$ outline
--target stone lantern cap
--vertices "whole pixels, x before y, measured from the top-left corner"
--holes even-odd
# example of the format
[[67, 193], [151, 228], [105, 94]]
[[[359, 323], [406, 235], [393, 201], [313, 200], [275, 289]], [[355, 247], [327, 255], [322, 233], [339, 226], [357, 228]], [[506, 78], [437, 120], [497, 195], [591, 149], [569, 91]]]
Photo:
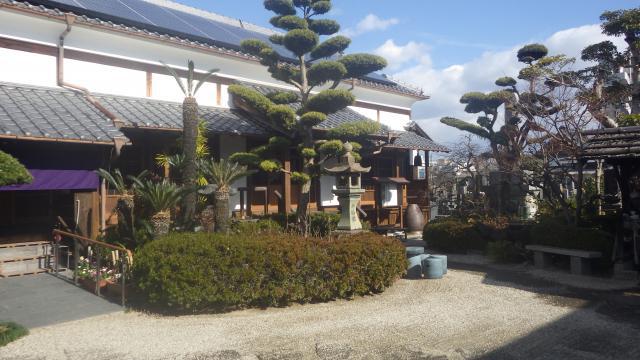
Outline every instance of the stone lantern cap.
[[336, 162], [335, 160], [330, 162], [324, 166], [324, 170], [329, 173], [338, 174], [345, 174], [368, 173], [371, 169], [371, 167], [362, 167], [360, 163], [356, 162], [352, 154], [353, 146], [347, 141], [344, 145], [345, 154], [343, 154]]

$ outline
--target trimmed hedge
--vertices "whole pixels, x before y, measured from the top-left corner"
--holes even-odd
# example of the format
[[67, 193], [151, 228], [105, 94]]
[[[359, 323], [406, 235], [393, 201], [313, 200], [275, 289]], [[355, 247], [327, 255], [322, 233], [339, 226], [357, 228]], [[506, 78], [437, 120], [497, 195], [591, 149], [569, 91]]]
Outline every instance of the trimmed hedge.
[[532, 226], [530, 232], [530, 240], [532, 244], [560, 247], [564, 248], [591, 251], [598, 251], [602, 252], [603, 256], [598, 262], [601, 268], [607, 268], [611, 263], [611, 258], [614, 242], [613, 236], [609, 233], [596, 228], [592, 228], [578, 227], [565, 224], [555, 220], [544, 220]]
[[471, 223], [467, 223], [452, 219], [443, 221], [433, 222], [426, 225], [423, 231], [423, 238], [427, 243], [428, 246], [445, 252], [458, 253], [465, 253], [469, 250], [477, 250], [484, 251], [489, 240], [482, 237], [476, 226]]
[[11, 322], [6, 323], [0, 322], [0, 347], [4, 346], [11, 342], [16, 340], [28, 334], [28, 330], [21, 326], [15, 323]]
[[216, 311], [247, 307], [284, 306], [289, 304], [331, 300], [382, 292], [406, 271], [405, 247], [397, 240], [367, 233], [340, 238], [324, 239], [307, 239], [281, 233], [267, 233], [257, 236], [238, 234], [232, 236], [198, 233], [175, 233], [145, 245], [136, 253], [133, 273], [137, 288], [148, 303], [169, 310], [181, 312], [197, 312]]

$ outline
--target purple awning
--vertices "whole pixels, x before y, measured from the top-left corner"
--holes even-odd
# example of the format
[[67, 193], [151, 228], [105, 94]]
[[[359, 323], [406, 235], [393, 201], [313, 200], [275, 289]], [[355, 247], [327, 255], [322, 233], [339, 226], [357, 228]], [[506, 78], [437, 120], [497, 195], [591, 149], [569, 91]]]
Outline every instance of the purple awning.
[[32, 184], [1, 186], [0, 191], [24, 191], [47, 190], [96, 190], [99, 186], [99, 178], [95, 171], [87, 170], [54, 170], [28, 169], [33, 178]]

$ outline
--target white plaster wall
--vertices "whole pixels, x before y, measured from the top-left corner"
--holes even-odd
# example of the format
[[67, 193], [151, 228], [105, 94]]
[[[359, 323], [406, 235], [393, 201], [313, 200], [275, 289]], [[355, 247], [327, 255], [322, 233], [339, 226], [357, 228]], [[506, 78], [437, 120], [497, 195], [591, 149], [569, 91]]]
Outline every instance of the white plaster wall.
[[385, 125], [386, 125], [392, 130], [396, 130], [400, 131], [404, 130], [404, 128], [411, 120], [409, 115], [395, 113], [384, 111], [380, 111], [380, 122]]
[[64, 77], [66, 82], [84, 87], [95, 93], [101, 93], [137, 97], [145, 97], [146, 93], [146, 72], [111, 66], [69, 59], [65, 59], [65, 64]]
[[54, 57], [50, 56], [36, 54], [3, 48], [0, 48], [0, 81], [52, 87], [56, 87], [56, 62]]
[[[220, 135], [220, 158], [228, 159], [231, 155], [237, 152], [242, 152], [246, 151], [246, 139], [245, 137], [229, 135]], [[238, 192], [230, 197], [230, 210], [235, 211], [240, 210], [240, 196]], [[246, 178], [242, 178], [234, 183], [232, 186], [235, 190], [239, 187], [245, 187], [247, 183]]]
[[377, 121], [377, 110], [373, 109], [370, 109], [362, 107], [354, 106], [350, 106], [350, 110], [351, 109], [368, 118], [372, 120]]
[[[66, 48], [154, 64], [159, 64], [160, 59], [173, 66], [185, 68], [188, 59], [195, 61], [197, 71], [204, 72], [213, 68], [220, 69], [219, 74], [230, 78], [260, 82], [281, 86], [286, 85], [273, 79], [263, 66], [256, 62], [214, 54], [208, 51], [188, 48], [153, 40], [140, 38], [133, 36], [106, 30], [100, 30], [82, 25], [75, 24], [67, 37], [66, 42]], [[32, 16], [0, 8], [0, 36], [56, 46], [59, 34], [66, 28], [64, 22], [59, 20]], [[374, 104], [381, 104], [405, 109], [409, 109], [416, 99], [406, 96], [356, 86], [353, 92], [359, 100]], [[349, 88], [348, 84], [341, 84], [340, 88]], [[227, 104], [223, 95], [223, 104]], [[103, 85], [108, 88], [113, 85]]]
[[339, 204], [337, 196], [332, 193], [332, 189], [336, 189], [336, 180], [335, 176], [323, 175], [320, 178], [320, 191], [321, 205], [326, 207], [331, 206], [338, 206]]
[[[153, 73], [152, 76], [152, 98], [160, 100], [178, 102], [182, 102], [184, 99], [184, 95], [173, 76]], [[216, 106], [216, 84], [214, 83], [207, 82], [199, 89], [196, 95], [196, 99], [199, 105], [210, 106]], [[182, 78], [183, 85], [187, 79]]]

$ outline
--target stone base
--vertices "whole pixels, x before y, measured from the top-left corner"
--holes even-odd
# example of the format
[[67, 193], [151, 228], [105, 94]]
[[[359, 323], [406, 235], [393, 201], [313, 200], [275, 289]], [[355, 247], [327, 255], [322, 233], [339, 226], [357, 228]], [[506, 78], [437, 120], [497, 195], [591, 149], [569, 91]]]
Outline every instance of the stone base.
[[336, 236], [347, 235], [351, 235], [363, 233], [368, 232], [370, 232], [371, 231], [360, 229], [356, 230], [335, 230], [330, 233], [333, 235], [338, 235]]

